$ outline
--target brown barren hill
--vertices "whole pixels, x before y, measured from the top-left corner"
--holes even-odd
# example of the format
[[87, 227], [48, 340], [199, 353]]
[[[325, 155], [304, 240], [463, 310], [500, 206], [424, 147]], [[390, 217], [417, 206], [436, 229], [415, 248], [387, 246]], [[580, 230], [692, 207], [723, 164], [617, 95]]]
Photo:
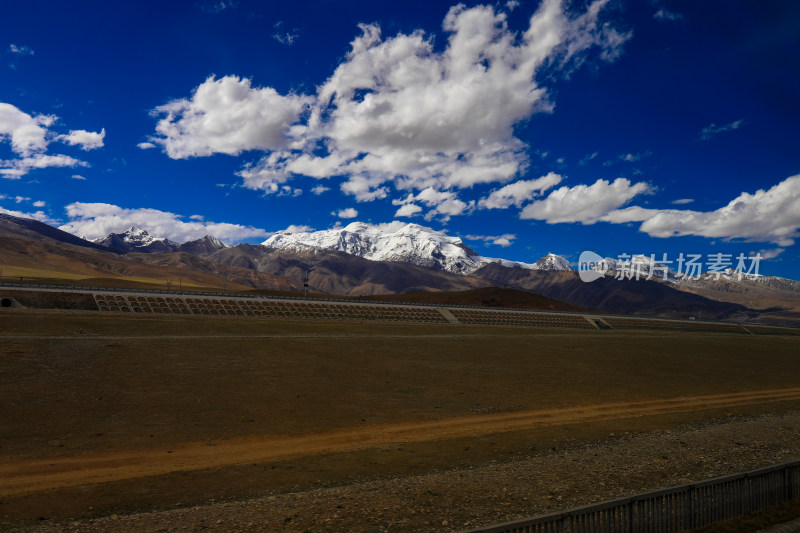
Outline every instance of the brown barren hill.
[[390, 295], [381, 295], [366, 297], [364, 299], [396, 302], [475, 306], [505, 308], [557, 310], [562, 311], [587, 311], [585, 309], [554, 299], [530, 292], [515, 289], [495, 287], [486, 287], [477, 289], [461, 291], [448, 291], [412, 292]]
[[37, 221], [4, 215], [0, 220], [0, 272], [4, 281], [134, 288], [164, 288], [168, 281], [176, 287], [207, 290], [226, 286], [230, 290], [246, 290], [254, 288], [289, 291], [297, 288], [293, 281], [279, 276], [237, 267], [229, 267], [183, 252], [151, 254], [119, 254]]

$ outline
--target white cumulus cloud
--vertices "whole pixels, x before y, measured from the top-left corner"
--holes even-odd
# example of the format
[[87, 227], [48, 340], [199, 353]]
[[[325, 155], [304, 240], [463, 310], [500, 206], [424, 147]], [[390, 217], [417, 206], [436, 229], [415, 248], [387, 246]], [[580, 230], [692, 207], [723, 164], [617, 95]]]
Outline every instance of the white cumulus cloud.
[[67, 144], [73, 146], [79, 146], [86, 151], [104, 147], [104, 140], [106, 133], [104, 127], [101, 132], [92, 132], [84, 130], [72, 130], [67, 134], [58, 136], [58, 139]]
[[50, 129], [59, 119], [52, 115], [31, 115], [10, 104], [0, 102], [0, 143], [8, 141], [12, 152], [16, 153], [17, 159], [0, 160], [0, 177], [11, 179], [19, 179], [33, 169], [41, 169], [51, 167], [65, 167], [90, 166], [86, 163], [70, 156], [58, 154], [45, 154], [51, 141], [56, 140], [79, 146], [87, 150], [103, 146], [104, 129], [100, 134], [83, 130], [73, 130], [66, 134], [58, 135]]
[[299, 233], [304, 233], [314, 231], [313, 227], [306, 225], [295, 225], [293, 224], [284, 229], [279, 232], [282, 233], [286, 233], [290, 234]]
[[60, 155], [34, 154], [33, 156], [24, 158], [4, 161], [0, 159], [0, 176], [9, 179], [18, 179], [22, 176], [26, 175], [31, 169], [39, 169], [55, 167], [64, 167], [73, 168], [79, 166], [88, 167], [88, 163], [76, 159], [70, 156]]
[[466, 235], [465, 238], [469, 240], [475, 240], [482, 241], [488, 244], [497, 245], [503, 247], [507, 247], [511, 245], [513, 240], [515, 240], [517, 236], [514, 234], [505, 234], [503, 235], [490, 236], [482, 235]]
[[[423, 204], [428, 207], [432, 207], [425, 216], [426, 221], [436, 217], [440, 217], [442, 221], [447, 221], [452, 216], [460, 215], [473, 209], [475, 205], [475, 201], [465, 202], [459, 199], [457, 193], [453, 191], [442, 191], [438, 190], [433, 187], [429, 187], [416, 194], [410, 193], [403, 199], [396, 199], [392, 201], [392, 205], [413, 205], [414, 202]], [[404, 211], [401, 206], [397, 213], [407, 213], [414, 214], [418, 213], [421, 209], [408, 208]], [[397, 214], [394, 216], [410, 216], [407, 214]]]
[[[777, 257], [782, 254], [786, 250], [783, 248], [776, 248], [772, 249], [763, 249], [758, 252], [762, 258], [766, 260], [773, 259]], [[755, 256], [755, 253], [750, 252], [749, 256]]]
[[56, 117], [49, 115], [40, 115], [32, 116], [7, 103], [0, 102], [0, 141], [10, 141], [12, 151], [22, 156], [28, 156], [35, 152], [44, 151], [48, 144], [47, 136], [49, 127], [55, 122]]
[[505, 209], [514, 206], [519, 207], [524, 203], [545, 191], [559, 184], [562, 180], [561, 176], [552, 172], [537, 179], [529, 180], [520, 180], [493, 191], [487, 197], [481, 198], [478, 202], [478, 206], [485, 209]]
[[350, 219], [358, 217], [358, 211], [354, 208], [351, 207], [337, 211], [332, 212], [331, 214], [340, 218], [345, 219]]
[[147, 230], [152, 236], [165, 237], [177, 242], [183, 242], [200, 238], [209, 234], [228, 242], [235, 242], [250, 238], [268, 236], [272, 233], [255, 227], [236, 224], [193, 220], [185, 221], [181, 215], [150, 208], [138, 208], [130, 209], [111, 204], [74, 202], [65, 207], [69, 221], [58, 228], [62, 230], [91, 240], [104, 237], [110, 233], [121, 233], [135, 225]]
[[577, 58], [594, 45], [605, 46], [603, 36], [611, 28], [598, 26], [594, 13], [605, 2], [595, 2], [584, 15], [571, 19], [565, 14], [559, 2], [547, 1], [532, 15], [527, 32], [519, 36], [507, 29], [506, 15], [486, 5], [468, 9], [461, 5], [451, 8], [442, 24], [449, 37], [445, 51], [434, 53], [431, 39], [421, 32], [383, 39], [379, 26], [362, 24], [362, 35], [354, 40], [348, 57], [321, 88], [309, 124], [347, 160], [340, 173], [369, 176], [379, 182], [393, 181], [397, 189], [467, 188], [476, 184], [508, 181], [526, 166], [525, 145], [514, 136], [513, 126], [538, 111], [549, 111], [552, 107], [545, 88], [538, 86], [535, 76], [550, 59], [565, 62]]
[[627, 178], [617, 178], [613, 183], [599, 178], [593, 185], [578, 185], [571, 187], [562, 187], [551, 192], [546, 198], [527, 205], [521, 211], [520, 218], [527, 219], [543, 220], [549, 223], [580, 222], [584, 224], [592, 224], [638, 195], [650, 191], [650, 186], [645, 183], [632, 184]]
[[[433, 37], [421, 31], [384, 38], [379, 26], [363, 24], [346, 57], [313, 96], [277, 93], [274, 89], [253, 87], [250, 80], [230, 76], [206, 79], [188, 99], [176, 100], [153, 110], [160, 118], [152, 142], [162, 145], [170, 157], [179, 158], [255, 150], [264, 152], [260, 159], [249, 163], [238, 173], [245, 187], [272, 192], [297, 174], [319, 178], [345, 177], [340, 190], [362, 202], [384, 198], [394, 189], [404, 191], [451, 191], [485, 183], [507, 183], [528, 167], [527, 146], [513, 134], [515, 126], [538, 112], [550, 112], [554, 105], [541, 81], [547, 69], [567, 74], [582, 64], [592, 52], [602, 61], [616, 60], [630, 34], [619, 32], [599, 16], [609, 0], [593, 0], [582, 13], [567, 12], [559, 0], [545, 0], [529, 19], [527, 29], [520, 34], [509, 29], [506, 14], [494, 6], [451, 7], [443, 22], [447, 42], [441, 51], [434, 47]], [[469, 210], [470, 205], [455, 197], [435, 204], [438, 215], [448, 216]]]
[[47, 214], [40, 210], [32, 213], [30, 212], [23, 212], [15, 210], [11, 210], [4, 208], [0, 205], [0, 213], [9, 215], [21, 218], [28, 218], [43, 222], [47, 224], [54, 225], [58, 223], [58, 222], [49, 217]]
[[758, 242], [772, 242], [780, 246], [792, 246], [800, 234], [800, 174], [786, 179], [767, 190], [761, 189], [752, 194], [744, 192], [724, 206], [709, 212], [674, 209], [650, 209], [634, 206], [607, 213], [603, 220], [615, 223], [641, 222], [640, 231], [655, 237], [670, 237], [691, 235], [712, 238], [735, 239]]
[[310, 97], [295, 95], [282, 96], [272, 88], [252, 88], [250, 79], [242, 79], [236, 76], [226, 76], [219, 79], [212, 76], [194, 90], [191, 98], [174, 100], [155, 109], [152, 115], [161, 117], [156, 127], [157, 136], [152, 137], [150, 141], [161, 145], [169, 156], [174, 159], [211, 155], [217, 153], [236, 155], [247, 150], [271, 151], [285, 148], [290, 145], [290, 127], [296, 123], [304, 109], [312, 102]]
[[394, 216], [395, 218], [402, 217], [411, 217], [417, 215], [424, 209], [418, 205], [411, 203], [401, 205], [401, 206], [396, 212]]

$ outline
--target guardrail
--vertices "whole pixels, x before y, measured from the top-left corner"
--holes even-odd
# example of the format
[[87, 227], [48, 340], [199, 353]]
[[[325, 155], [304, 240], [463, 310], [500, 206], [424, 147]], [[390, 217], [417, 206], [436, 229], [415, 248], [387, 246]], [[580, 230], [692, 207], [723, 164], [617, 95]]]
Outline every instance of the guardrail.
[[473, 529], [466, 533], [542, 533], [635, 532], [672, 533], [704, 527], [718, 521], [730, 519], [800, 497], [800, 460], [753, 471], [730, 475], [696, 483], [679, 486], [626, 498], [622, 498], [529, 519]]

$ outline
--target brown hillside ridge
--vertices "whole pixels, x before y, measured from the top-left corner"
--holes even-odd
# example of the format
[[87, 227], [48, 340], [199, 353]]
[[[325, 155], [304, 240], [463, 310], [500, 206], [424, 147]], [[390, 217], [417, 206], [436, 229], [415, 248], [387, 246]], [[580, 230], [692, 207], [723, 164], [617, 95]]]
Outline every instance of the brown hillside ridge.
[[582, 312], [587, 310], [564, 302], [526, 291], [508, 288], [494, 287], [486, 287], [472, 290], [454, 291], [410, 292], [401, 294], [370, 296], [363, 299], [397, 302], [437, 304], [446, 305], [459, 305], [504, 308], [570, 311]]
[[413, 264], [395, 261], [374, 261], [337, 251], [327, 250], [299, 251], [281, 250], [243, 244], [220, 250], [206, 257], [210, 260], [229, 265], [248, 268], [286, 278], [300, 285], [307, 274], [310, 287], [315, 291], [330, 294], [353, 296], [366, 296], [421, 291], [456, 291], [491, 286], [491, 282], [473, 277], [435, 270]]
[[162, 254], [153, 254], [147, 263], [140, 261], [141, 254], [122, 255], [47, 239], [41, 239], [12, 235], [0, 230], [0, 266], [3, 281], [116, 287], [164, 289], [168, 280], [174, 289], [181, 287], [188, 290], [209, 290], [227, 285], [228, 290], [245, 290], [257, 287], [288, 291], [296, 288], [296, 284], [287, 279], [269, 274], [235, 267], [229, 267], [184, 253]]
[[736, 303], [722, 302], [679, 290], [658, 282], [646, 280], [620, 280], [603, 278], [590, 283], [583, 282], [576, 271], [551, 272], [530, 270], [517, 267], [507, 267], [495, 263], [484, 266], [471, 275], [491, 282], [495, 286], [507, 286], [530, 291], [581, 307], [611, 313], [649, 315], [676, 318], [700, 317], [713, 320], [735, 319], [741, 316], [751, 319], [758, 317], [758, 312]]
[[779, 283], [781, 278], [777, 278], [778, 282], [774, 284], [744, 279], [740, 281], [735, 281], [722, 278], [718, 280], [709, 279], [695, 280], [682, 284], [676, 288], [682, 291], [718, 301], [744, 305], [760, 312], [759, 321], [775, 325], [800, 325], [800, 293], [796, 288]]

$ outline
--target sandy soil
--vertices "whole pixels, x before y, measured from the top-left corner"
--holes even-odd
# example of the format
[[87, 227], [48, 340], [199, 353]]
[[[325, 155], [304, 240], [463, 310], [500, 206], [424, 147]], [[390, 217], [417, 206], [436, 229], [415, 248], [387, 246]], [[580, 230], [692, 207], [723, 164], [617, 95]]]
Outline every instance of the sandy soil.
[[87, 454], [74, 457], [0, 463], [0, 496], [4, 496], [64, 487], [160, 475], [172, 472], [199, 470], [246, 463], [260, 463], [298, 457], [355, 451], [383, 446], [468, 437], [476, 437], [551, 426], [560, 426], [608, 420], [633, 418], [652, 415], [722, 408], [785, 400], [800, 400], [800, 388], [676, 398], [667, 400], [579, 406], [579, 407], [450, 418], [423, 422], [409, 422], [375, 426], [347, 428], [337, 431], [293, 437], [266, 437], [183, 444], [173, 450], [161, 449], [101, 454]]

